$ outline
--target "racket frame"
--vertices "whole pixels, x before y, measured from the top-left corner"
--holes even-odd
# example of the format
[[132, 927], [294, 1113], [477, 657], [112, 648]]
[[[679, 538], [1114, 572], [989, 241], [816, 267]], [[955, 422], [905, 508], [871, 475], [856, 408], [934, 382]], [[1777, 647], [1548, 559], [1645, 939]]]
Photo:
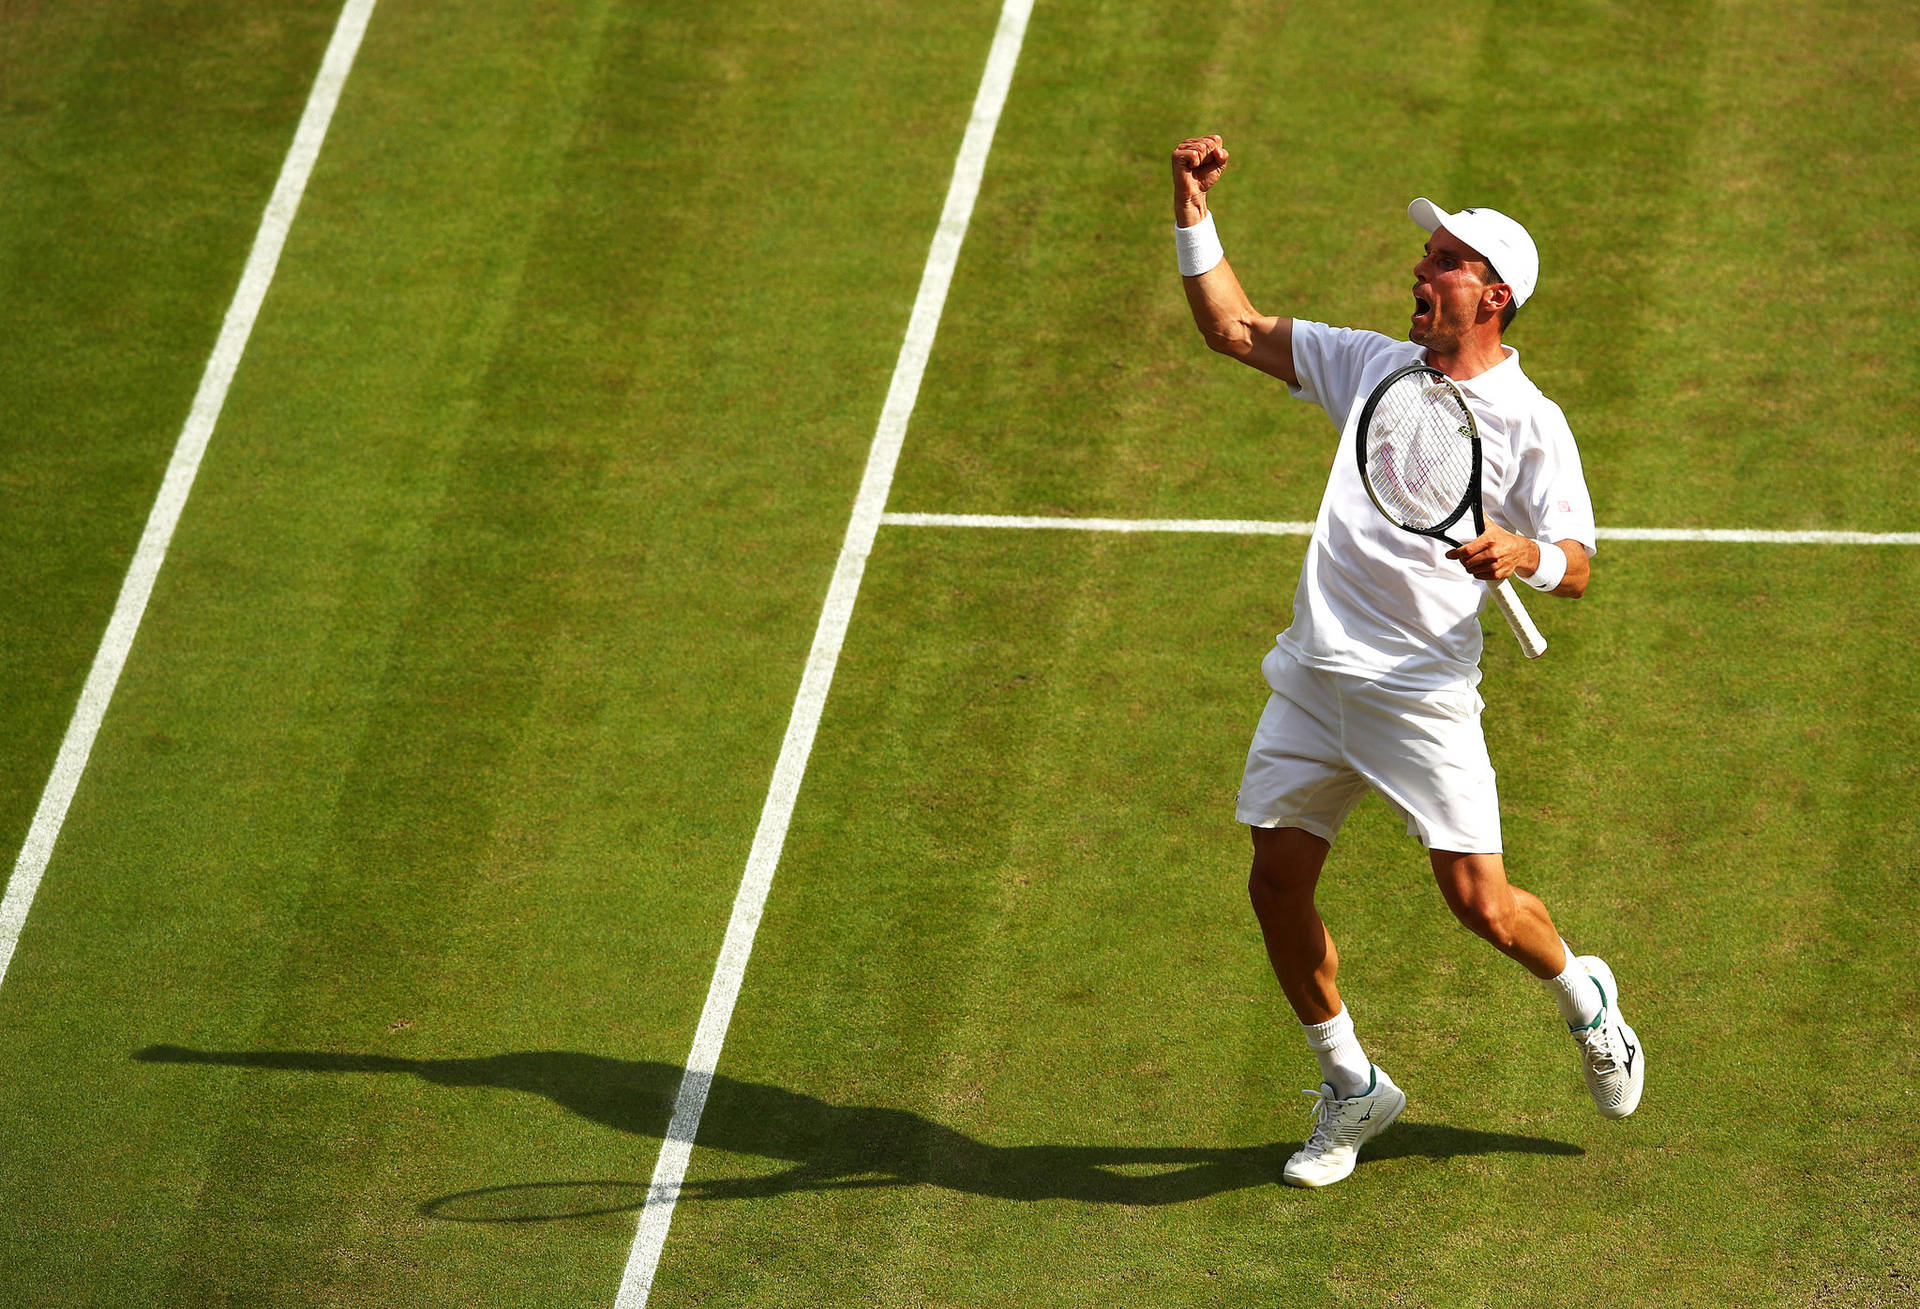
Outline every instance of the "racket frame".
[[[1355, 450], [1362, 485], [1384, 518], [1401, 530], [1438, 540], [1455, 549], [1464, 544], [1447, 533], [1470, 509], [1476, 538], [1485, 532], [1482, 472], [1482, 441], [1470, 407], [1452, 379], [1426, 363], [1414, 363], [1395, 370], [1374, 387], [1362, 409], [1356, 431]], [[1413, 527], [1402, 522], [1385, 506], [1370, 477], [1368, 459], [1372, 418], [1385, 395], [1404, 378], [1417, 375], [1444, 386], [1457, 402], [1464, 421], [1462, 433], [1470, 442], [1471, 464], [1467, 492], [1449, 516], [1429, 529]], [[1546, 651], [1546, 642], [1506, 578], [1489, 584], [1495, 604], [1516, 636], [1525, 657], [1537, 659]]]

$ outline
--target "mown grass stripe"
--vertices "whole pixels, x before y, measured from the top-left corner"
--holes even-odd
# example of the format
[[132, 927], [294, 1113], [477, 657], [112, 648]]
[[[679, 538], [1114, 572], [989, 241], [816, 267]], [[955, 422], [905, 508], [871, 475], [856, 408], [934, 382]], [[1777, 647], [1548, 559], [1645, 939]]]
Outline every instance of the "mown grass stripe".
[[54, 764], [0, 904], [0, 983], [4, 978], [140, 624], [157, 577], [275, 271], [289, 231], [376, 0], [346, 0], [232, 300]]
[[898, 460], [1030, 16], [1032, 0], [1006, 0], [972, 109], [847, 530], [742, 879], [615, 1302], [615, 1309], [639, 1309], [646, 1304], [736, 1001], [871, 550], [880, 527]]
[[[1259, 535], [1311, 535], [1312, 522], [1247, 520], [1078, 518], [1002, 515], [893, 512], [882, 515], [881, 522], [888, 526], [1016, 529], [1136, 533], [1148, 532]], [[1799, 530], [1625, 528], [1597, 528], [1600, 540], [1784, 544], [1920, 545], [1920, 532], [1876, 533], [1830, 530]]]

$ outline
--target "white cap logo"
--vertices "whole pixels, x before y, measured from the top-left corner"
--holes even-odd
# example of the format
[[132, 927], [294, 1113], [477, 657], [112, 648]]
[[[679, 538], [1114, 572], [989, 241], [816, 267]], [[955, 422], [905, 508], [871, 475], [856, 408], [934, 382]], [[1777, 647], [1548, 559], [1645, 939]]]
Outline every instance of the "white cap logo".
[[1512, 288], [1515, 305], [1524, 304], [1537, 285], [1539, 266], [1537, 248], [1523, 225], [1494, 209], [1469, 207], [1455, 213], [1448, 213], [1424, 197], [1412, 202], [1408, 208], [1409, 218], [1430, 233], [1443, 227], [1475, 250], [1491, 264], [1498, 278]]

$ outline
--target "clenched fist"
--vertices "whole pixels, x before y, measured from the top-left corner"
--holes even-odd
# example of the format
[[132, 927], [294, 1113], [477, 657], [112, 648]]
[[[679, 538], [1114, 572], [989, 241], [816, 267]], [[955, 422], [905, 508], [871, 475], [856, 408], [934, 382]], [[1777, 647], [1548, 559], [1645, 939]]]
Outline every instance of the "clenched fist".
[[1207, 216], [1205, 194], [1217, 183], [1230, 156], [1218, 134], [1186, 139], [1173, 150], [1172, 161], [1176, 226], [1193, 226]]

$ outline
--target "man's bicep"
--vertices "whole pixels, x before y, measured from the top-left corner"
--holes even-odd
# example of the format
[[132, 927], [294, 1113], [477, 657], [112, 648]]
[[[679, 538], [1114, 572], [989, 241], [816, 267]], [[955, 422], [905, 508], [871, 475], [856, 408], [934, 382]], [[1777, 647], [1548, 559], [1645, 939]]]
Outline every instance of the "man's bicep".
[[1290, 386], [1299, 386], [1293, 350], [1293, 319], [1289, 317], [1258, 317], [1249, 321], [1251, 347], [1242, 360], [1247, 364], [1284, 381]]

